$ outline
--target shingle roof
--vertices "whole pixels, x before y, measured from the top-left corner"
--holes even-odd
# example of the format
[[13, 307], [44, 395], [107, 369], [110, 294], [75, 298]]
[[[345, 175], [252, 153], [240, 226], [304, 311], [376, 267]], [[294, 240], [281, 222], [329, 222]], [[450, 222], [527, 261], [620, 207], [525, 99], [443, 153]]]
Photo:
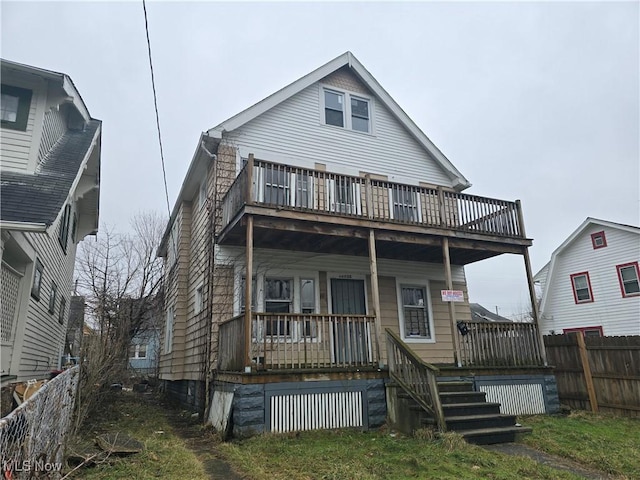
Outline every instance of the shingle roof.
[[34, 174], [2, 171], [0, 179], [0, 220], [7, 222], [41, 223], [48, 226], [54, 222], [64, 204], [84, 158], [91, 147], [95, 134], [101, 124], [100, 120], [92, 119], [83, 131], [68, 130], [51, 151], [42, 165], [40, 171]]

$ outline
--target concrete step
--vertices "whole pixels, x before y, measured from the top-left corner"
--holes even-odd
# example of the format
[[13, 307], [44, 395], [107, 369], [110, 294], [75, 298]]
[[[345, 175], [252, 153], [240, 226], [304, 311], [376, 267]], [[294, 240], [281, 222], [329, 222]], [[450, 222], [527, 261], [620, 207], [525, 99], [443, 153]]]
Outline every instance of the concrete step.
[[440, 393], [449, 392], [473, 392], [473, 382], [467, 381], [437, 381], [438, 388]]
[[440, 399], [443, 406], [446, 404], [469, 403], [480, 402], [484, 402], [486, 398], [486, 392], [464, 391], [457, 391], [455, 392], [440, 392]]
[[486, 415], [491, 414], [500, 414], [500, 404], [493, 402], [469, 402], [465, 403], [445, 404], [442, 405], [445, 418], [453, 416]]
[[457, 431], [469, 443], [481, 445], [501, 443], [514, 442], [517, 435], [529, 433], [533, 430], [529, 427], [521, 427], [514, 426], [510, 427], [487, 428], [477, 429], [473, 429]]

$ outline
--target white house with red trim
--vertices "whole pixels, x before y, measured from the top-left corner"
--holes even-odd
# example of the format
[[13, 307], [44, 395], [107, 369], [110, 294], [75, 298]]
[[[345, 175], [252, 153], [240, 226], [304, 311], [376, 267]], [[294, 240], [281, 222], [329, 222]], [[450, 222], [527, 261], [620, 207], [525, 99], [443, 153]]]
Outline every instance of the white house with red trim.
[[640, 335], [640, 273], [638, 261], [640, 257], [640, 227], [632, 226], [588, 217], [552, 254], [551, 259], [534, 277], [534, 281], [541, 287], [542, 295], [540, 310], [541, 316], [540, 325], [544, 333], [566, 333], [580, 330], [586, 335], [610, 336], [627, 335]]

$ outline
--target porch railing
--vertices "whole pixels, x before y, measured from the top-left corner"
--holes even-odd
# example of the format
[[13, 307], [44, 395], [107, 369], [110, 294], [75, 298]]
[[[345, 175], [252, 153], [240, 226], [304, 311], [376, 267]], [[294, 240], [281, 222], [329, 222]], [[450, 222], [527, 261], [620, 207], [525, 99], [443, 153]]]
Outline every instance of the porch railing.
[[386, 337], [389, 375], [396, 382], [423, 408], [432, 415], [436, 421], [440, 431], [446, 431], [446, 425], [442, 406], [437, 385], [438, 368], [423, 361], [390, 329], [386, 329]]
[[[518, 214], [519, 203], [464, 194], [443, 189], [401, 184], [392, 182], [291, 166], [253, 159], [253, 169], [249, 171], [248, 163], [242, 170], [223, 200], [223, 226], [227, 225], [244, 204], [264, 205], [290, 210], [330, 213], [334, 215], [364, 218], [395, 223], [419, 225], [458, 230], [504, 237], [524, 237]], [[250, 177], [252, 186], [247, 186]]]
[[544, 353], [540, 344], [537, 325], [533, 323], [489, 322], [472, 322], [465, 322], [469, 333], [460, 336], [460, 350], [461, 362], [463, 366], [484, 366], [488, 367], [511, 366], [544, 366]]
[[[373, 336], [375, 331], [375, 316], [362, 315], [304, 314], [252, 313], [252, 322], [250, 359], [254, 368], [259, 370], [304, 369], [362, 367], [377, 367], [379, 358]], [[238, 316], [220, 325], [219, 334], [218, 366], [219, 370], [240, 371], [244, 370], [244, 316]]]

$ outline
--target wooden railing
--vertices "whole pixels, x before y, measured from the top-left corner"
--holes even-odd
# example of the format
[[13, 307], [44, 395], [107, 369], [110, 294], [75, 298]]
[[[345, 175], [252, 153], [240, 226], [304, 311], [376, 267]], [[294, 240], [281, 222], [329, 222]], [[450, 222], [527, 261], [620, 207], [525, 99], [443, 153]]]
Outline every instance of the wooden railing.
[[435, 419], [440, 431], [446, 431], [446, 424], [437, 384], [438, 368], [423, 361], [391, 330], [386, 329], [387, 350], [389, 374], [392, 379], [396, 382], [424, 409]]
[[[458, 193], [440, 188], [431, 188], [402, 184], [386, 181], [291, 166], [253, 159], [253, 170], [249, 171], [248, 164], [240, 174], [223, 200], [224, 222], [225, 227], [244, 204], [257, 204], [292, 210], [329, 213], [334, 215], [357, 217], [396, 223], [420, 225], [507, 237], [524, 237], [518, 213], [519, 203]], [[251, 176], [251, 187], [246, 186]]]
[[[251, 349], [250, 354], [253, 369], [260, 370], [305, 369], [363, 367], [377, 367], [379, 358], [374, 339], [375, 329], [375, 317], [363, 315], [295, 314], [252, 313]], [[244, 316], [239, 316], [220, 325], [219, 334], [218, 369], [230, 371], [244, 371]]]
[[232, 371], [239, 372], [244, 370], [245, 357], [244, 352], [245, 318], [243, 314], [221, 323], [218, 332], [218, 351], [217, 368], [221, 371]]
[[468, 334], [460, 336], [460, 359], [463, 366], [484, 366], [488, 367], [509, 366], [541, 366], [545, 364], [545, 356], [538, 332], [538, 326], [533, 323], [489, 322], [475, 322], [464, 322], [468, 329]]

